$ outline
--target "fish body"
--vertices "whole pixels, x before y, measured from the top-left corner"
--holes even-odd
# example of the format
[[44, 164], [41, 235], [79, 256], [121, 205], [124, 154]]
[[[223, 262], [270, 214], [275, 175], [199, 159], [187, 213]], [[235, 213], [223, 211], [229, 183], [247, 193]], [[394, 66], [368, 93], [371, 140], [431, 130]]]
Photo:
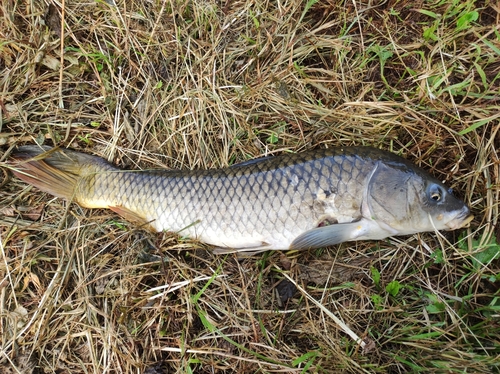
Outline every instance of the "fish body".
[[462, 201], [454, 197], [443, 184], [421, 169], [406, 160], [391, 153], [368, 147], [348, 147], [323, 149], [254, 160], [222, 169], [206, 170], [177, 170], [129, 171], [119, 169], [98, 157], [63, 149], [34, 146], [22, 146], [12, 155], [16, 161], [14, 172], [20, 178], [55, 196], [62, 197], [88, 208], [109, 208], [132, 220], [147, 224], [156, 231], [172, 231], [230, 251], [251, 251], [318, 248], [353, 240], [381, 239], [391, 236], [446, 229], [454, 229], [467, 225], [472, 219], [469, 209]]

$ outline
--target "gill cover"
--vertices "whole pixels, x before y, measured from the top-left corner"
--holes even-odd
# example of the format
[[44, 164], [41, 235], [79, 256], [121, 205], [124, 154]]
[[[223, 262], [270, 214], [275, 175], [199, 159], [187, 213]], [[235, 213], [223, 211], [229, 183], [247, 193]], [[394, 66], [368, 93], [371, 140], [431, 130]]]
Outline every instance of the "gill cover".
[[422, 186], [422, 179], [411, 170], [402, 164], [390, 164], [382, 162], [378, 162], [376, 169], [371, 178], [367, 187], [367, 203], [369, 207], [371, 218], [379, 222], [387, 225], [394, 230], [401, 231], [415, 232], [415, 227], [411, 227], [410, 222], [422, 218], [418, 209], [413, 209], [414, 206], [420, 202], [417, 192]]

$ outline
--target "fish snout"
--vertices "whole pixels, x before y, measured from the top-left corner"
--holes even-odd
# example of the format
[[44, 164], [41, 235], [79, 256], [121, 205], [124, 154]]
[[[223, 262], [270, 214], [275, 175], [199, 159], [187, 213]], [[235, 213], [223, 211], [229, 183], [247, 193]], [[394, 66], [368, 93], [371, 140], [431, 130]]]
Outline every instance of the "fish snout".
[[469, 208], [465, 205], [462, 210], [451, 220], [445, 225], [448, 227], [448, 230], [454, 230], [465, 227], [469, 227], [470, 223], [473, 219], [474, 217], [471, 213]]

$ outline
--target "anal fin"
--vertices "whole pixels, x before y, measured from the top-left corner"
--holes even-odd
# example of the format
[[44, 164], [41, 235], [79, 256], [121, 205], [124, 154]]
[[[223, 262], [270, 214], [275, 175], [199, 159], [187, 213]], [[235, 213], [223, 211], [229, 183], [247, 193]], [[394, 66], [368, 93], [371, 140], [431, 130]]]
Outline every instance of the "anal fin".
[[213, 253], [218, 255], [223, 254], [237, 253], [238, 258], [245, 257], [249, 257], [262, 252], [268, 251], [270, 248], [269, 244], [263, 242], [263, 246], [259, 246], [244, 248], [217, 247], [214, 248]]
[[151, 231], [156, 231], [151, 224], [151, 221], [147, 221], [144, 217], [137, 213], [125, 207], [121, 206], [109, 206], [108, 208], [122, 217], [131, 222], [139, 226], [144, 229]]

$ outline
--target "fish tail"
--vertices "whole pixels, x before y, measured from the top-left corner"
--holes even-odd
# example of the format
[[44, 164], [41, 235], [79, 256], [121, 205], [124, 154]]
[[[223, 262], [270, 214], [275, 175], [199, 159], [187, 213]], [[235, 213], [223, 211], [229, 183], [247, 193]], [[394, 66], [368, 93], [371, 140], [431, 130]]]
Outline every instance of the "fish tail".
[[49, 194], [72, 201], [79, 202], [79, 197], [80, 185], [86, 182], [85, 178], [89, 176], [89, 172], [98, 170], [101, 165], [101, 169], [108, 169], [112, 167], [101, 158], [77, 152], [44, 146], [35, 146], [32, 145], [19, 147], [12, 155], [14, 162], [11, 163], [14, 175], [26, 182]]

